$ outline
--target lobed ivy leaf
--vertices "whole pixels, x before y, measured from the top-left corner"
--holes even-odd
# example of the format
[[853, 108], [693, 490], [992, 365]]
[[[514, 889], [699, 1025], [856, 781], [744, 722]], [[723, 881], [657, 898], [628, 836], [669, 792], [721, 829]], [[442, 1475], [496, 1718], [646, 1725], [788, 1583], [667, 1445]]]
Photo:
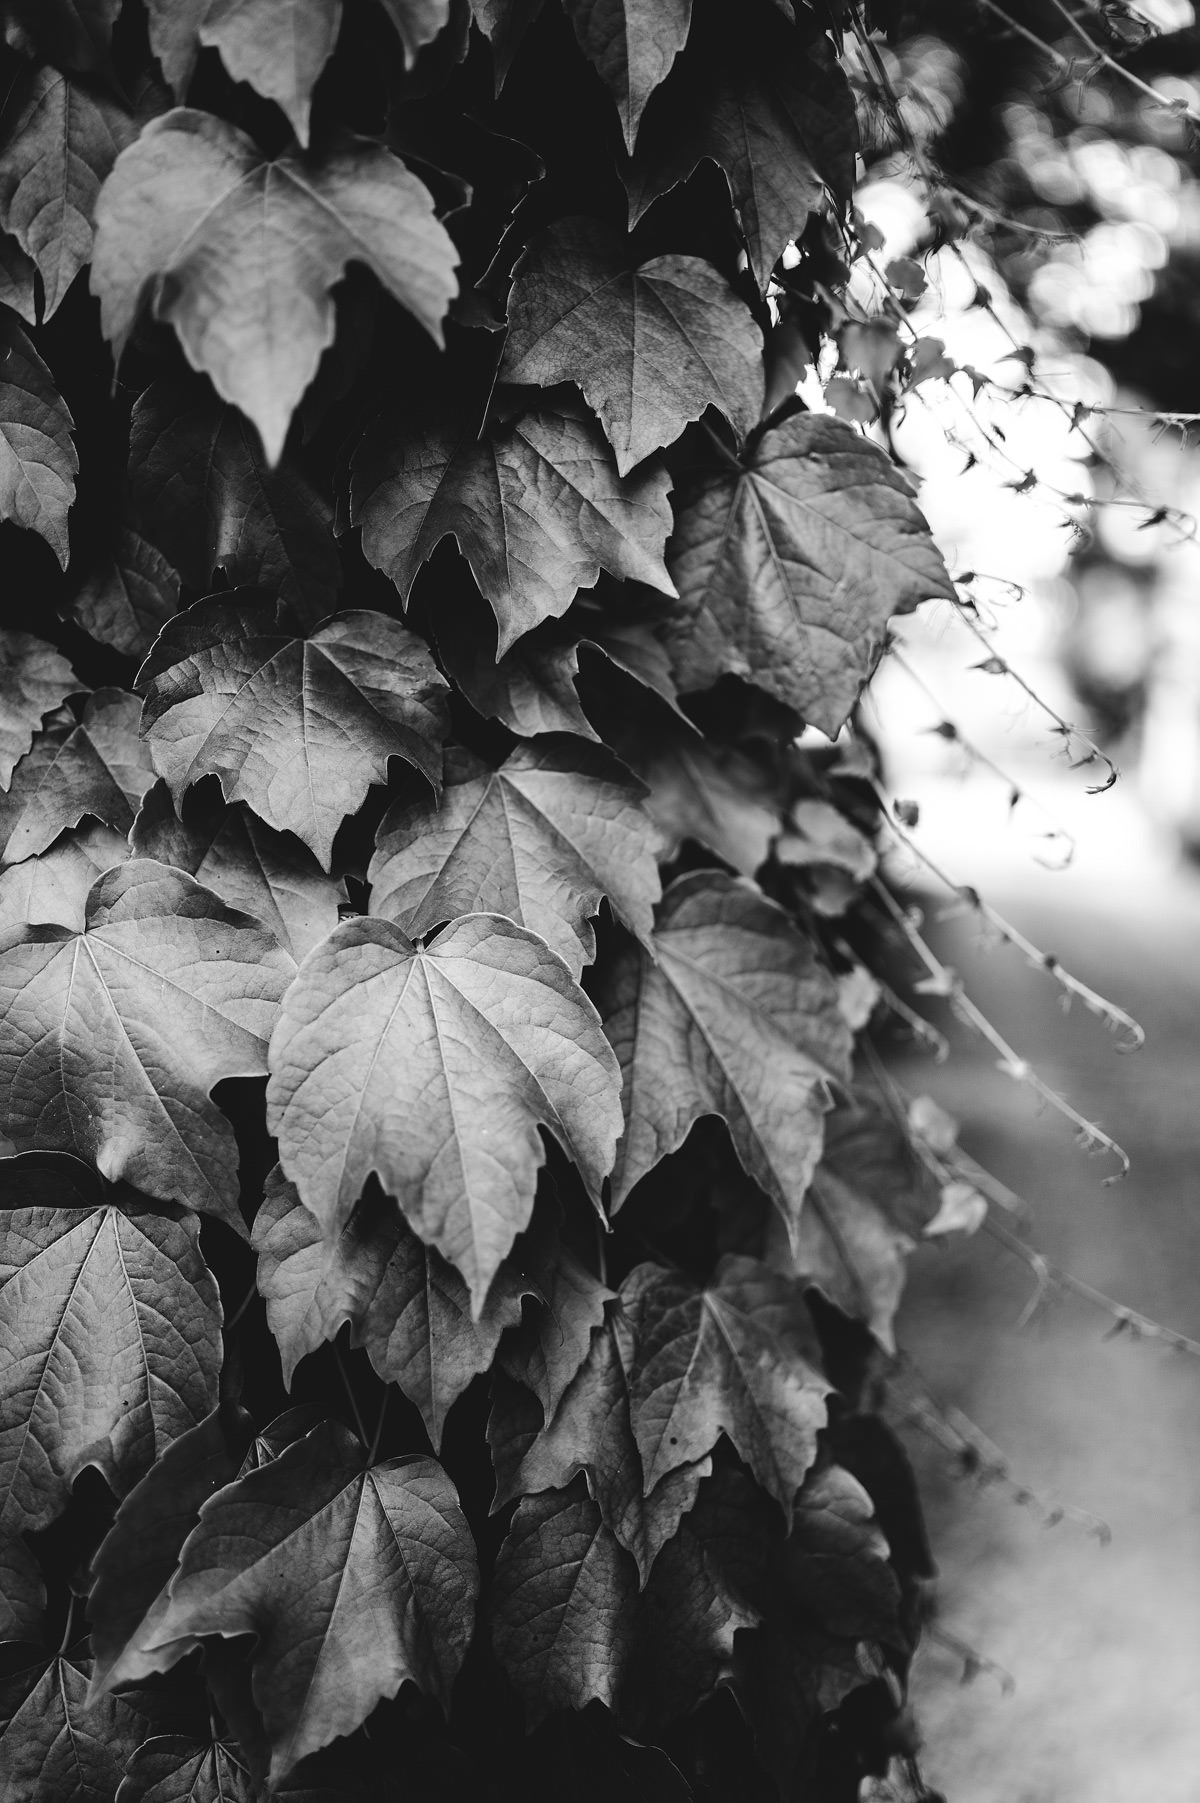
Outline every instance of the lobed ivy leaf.
[[955, 591], [907, 480], [885, 453], [840, 420], [804, 413], [766, 434], [743, 466], [703, 476], [680, 498], [671, 567], [683, 602], [667, 641], [681, 689], [703, 689], [728, 671], [760, 686], [836, 737], [879, 657], [886, 619], [932, 597], [953, 599]]
[[76, 275], [92, 259], [93, 221], [98, 194], [118, 155], [137, 135], [134, 120], [101, 92], [72, 81], [57, 68], [43, 63], [26, 77], [10, 107], [14, 116], [0, 148], [0, 222], [37, 266], [44, 286], [43, 317], [50, 318], [57, 310]]
[[[668, 254], [631, 269], [625, 240], [593, 220], [574, 218], [559, 222], [529, 250], [520, 267], [509, 301], [509, 326], [499, 378], [515, 383], [545, 386], [575, 382], [604, 427], [622, 477], [657, 449], [670, 444], [711, 405], [725, 413], [741, 439], [760, 417], [763, 399], [763, 348], [761, 332], [743, 302], [716, 271], [697, 258]], [[622, 0], [599, 0], [586, 8], [593, 15], [620, 9]]]
[[495, 92], [499, 93], [507, 77], [520, 44], [529, 28], [541, 12], [545, 0], [469, 0], [474, 21], [491, 44], [495, 76]]
[[127, 860], [131, 850], [126, 837], [93, 820], [71, 832], [64, 833], [44, 855], [31, 857], [0, 872], [0, 938], [27, 925], [57, 924], [81, 933], [84, 927], [87, 899], [92, 886], [102, 873]]
[[494, 655], [496, 621], [482, 601], [478, 602], [485, 623], [477, 622], [473, 610], [442, 608], [431, 625], [440, 660], [455, 685], [481, 716], [500, 720], [520, 737], [534, 738], [544, 733], [570, 733], [594, 739], [598, 737], [583, 711], [574, 679], [579, 673], [578, 641], [567, 622], [551, 618], [516, 640], [509, 651], [499, 658]]
[[632, 154], [644, 108], [654, 90], [662, 83], [688, 38], [693, 0], [563, 0], [578, 42], [612, 95], [620, 115], [626, 147]]
[[423, 641], [387, 616], [360, 610], [339, 614], [303, 637], [260, 598], [236, 593], [200, 601], [165, 627], [138, 674], [138, 685], [145, 698], [142, 725], [156, 767], [178, 800], [197, 779], [215, 774], [228, 801], [243, 801], [277, 831], [295, 833], [328, 869], [335, 835], [344, 818], [360, 807], [372, 782], [386, 780], [389, 757], [401, 757], [419, 769], [436, 791], [440, 785], [447, 687]]
[[472, 1635], [478, 1580], [476, 1552], [453, 1485], [434, 1459], [401, 1457], [365, 1468], [362, 1448], [349, 1430], [329, 1421], [283, 1452], [277, 1460], [220, 1491], [201, 1510], [198, 1525], [188, 1537], [155, 1645], [180, 1650], [204, 1635], [256, 1635], [252, 1659], [254, 1691], [272, 1746], [270, 1782], [278, 1783], [307, 1754], [356, 1729], [377, 1703], [409, 1680], [444, 1705]]
[[280, 0], [208, 0], [201, 10], [198, 33], [200, 43], [216, 49], [233, 80], [247, 82], [258, 94], [280, 105], [301, 145], [307, 148], [312, 92], [337, 43], [342, 17], [342, 0]]
[[580, 588], [594, 587], [603, 568], [618, 577], [638, 580], [671, 596], [675, 591], [661, 558], [672, 523], [667, 472], [652, 464], [623, 479], [616, 474], [606, 442], [593, 425], [573, 411], [544, 407], [505, 427], [490, 427], [481, 437], [474, 421], [417, 423], [398, 435], [393, 415], [371, 427], [352, 457], [351, 522], [362, 527], [363, 551], [370, 562], [389, 576], [407, 605], [418, 571], [446, 535], [454, 536], [498, 622], [497, 656], [503, 656], [522, 634], [550, 616], [562, 616]]
[[153, 1210], [136, 1196], [120, 1192], [107, 1199], [88, 1169], [67, 1156], [28, 1155], [0, 1161], [0, 1378], [0, 1520], [8, 1531], [44, 1528], [66, 1506], [72, 1483], [86, 1466], [95, 1466], [117, 1496], [125, 1493], [162, 1451], [214, 1406], [221, 1358], [221, 1309], [216, 1285], [199, 1251], [197, 1219], [176, 1210]]
[[259, 1793], [238, 1751], [218, 1740], [195, 1741], [184, 1735], [161, 1735], [144, 1742], [130, 1758], [114, 1803], [256, 1803]]
[[131, 422], [130, 473], [135, 503], [147, 536], [166, 554], [190, 589], [208, 593], [218, 570], [230, 585], [261, 588], [275, 595], [307, 624], [315, 624], [330, 612], [340, 584], [340, 568], [331, 529], [331, 510], [298, 472], [285, 465], [272, 470], [264, 468], [253, 433], [237, 410], [183, 385], [159, 382], [147, 389], [134, 405]]
[[6, 1529], [0, 1533], [0, 1642], [39, 1640], [43, 1629], [47, 1600], [46, 1587], [38, 1561], [22, 1535], [18, 1531]]
[[635, 1365], [630, 1386], [631, 1421], [644, 1468], [647, 1495], [669, 1474], [706, 1456], [724, 1432], [760, 1483], [790, 1516], [794, 1499], [817, 1453], [817, 1435], [826, 1422], [825, 1397], [830, 1389], [815, 1363], [819, 1355], [798, 1285], [749, 1258], [726, 1256], [708, 1287], [650, 1264], [638, 1266], [623, 1290], [634, 1318]]
[[238, 1208], [237, 1151], [232, 1129], [211, 1100], [211, 1088], [224, 1077], [264, 1075], [268, 1035], [295, 964], [268, 933], [186, 875], [149, 860], [137, 858], [102, 875], [91, 888], [82, 932], [54, 925], [27, 926], [0, 939], [0, 1079], [6, 1129], [18, 1146], [76, 1150], [112, 1182], [124, 1178], [145, 1192], [215, 1214], [244, 1235]]
[[100, 300], [102, 325], [119, 359], [148, 293], [155, 316], [172, 324], [193, 367], [207, 374], [221, 397], [239, 407], [258, 428], [269, 467], [278, 462], [293, 413], [334, 336], [333, 288], [351, 262], [364, 263], [441, 345], [441, 321], [456, 290], [454, 244], [436, 218], [427, 188], [386, 148], [356, 143], [317, 162], [292, 155], [269, 161], [242, 131], [208, 113], [179, 107], [152, 122], [118, 159], [97, 203], [92, 286]]
[[75, 479], [80, 465], [72, 437], [74, 421], [47, 368], [13, 315], [0, 312], [0, 519], [34, 531], [45, 540], [65, 571], [69, 559], [68, 512], [75, 499]]
[[849, 1078], [851, 1035], [839, 1011], [837, 986], [809, 940], [801, 935], [785, 914], [745, 882], [710, 871], [682, 876], [667, 890], [654, 939], [655, 963], [639, 948], [627, 948], [600, 976], [599, 995], [606, 1031], [621, 1063], [626, 1128], [611, 1181], [615, 1211], [644, 1174], [682, 1144], [697, 1119], [713, 1113], [726, 1120], [738, 1158], [780, 1212], [794, 1242], [804, 1197], [820, 1156], [829, 1085]]
[[525, 1311], [519, 1330], [509, 1334], [500, 1353], [499, 1366], [540, 1400], [545, 1420], [550, 1421], [590, 1350], [594, 1330], [604, 1321], [607, 1305], [617, 1297], [575, 1254], [559, 1229], [551, 1233], [534, 1225], [522, 1247], [522, 1265], [538, 1297]]
[[0, 1712], [6, 1723], [0, 1739], [0, 1758], [5, 1774], [4, 1803], [112, 1803], [128, 1762], [145, 1739], [150, 1726], [145, 1714], [130, 1700], [108, 1696], [95, 1708], [86, 1700], [90, 1662], [73, 1651], [54, 1656], [37, 1647], [16, 1645], [7, 1646], [0, 1672]]
[[427, 946], [416, 946], [391, 922], [365, 918], [344, 923], [306, 958], [287, 996], [271, 1045], [268, 1125], [279, 1140], [280, 1164], [328, 1235], [341, 1231], [371, 1174], [394, 1196], [415, 1231], [464, 1275], [478, 1319], [491, 1281], [531, 1214], [537, 1173], [545, 1154], [537, 1129], [544, 1126], [572, 1157], [596, 1206], [620, 1128], [616, 1064], [592, 1006], [561, 961], [538, 937], [498, 916], [472, 915], [458, 921]]
[[82, 688], [69, 663], [50, 645], [28, 633], [0, 630], [0, 790], [8, 790], [17, 762], [29, 751], [34, 735], [44, 718], [60, 706], [69, 694]]
[[23, 53], [77, 72], [106, 72], [110, 67], [111, 35], [124, 0], [8, 0], [0, 15], [6, 43]]
[[6, 233], [0, 233], [0, 304], [10, 309], [32, 327], [37, 324], [36, 287], [36, 266], [22, 249], [14, 237]]
[[435, 1450], [440, 1446], [446, 1414], [475, 1376], [491, 1367], [502, 1333], [520, 1321], [522, 1298], [530, 1289], [520, 1270], [502, 1267], [489, 1290], [478, 1320], [472, 1317], [470, 1292], [456, 1270], [417, 1237], [392, 1202], [361, 1201], [339, 1233], [329, 1237], [276, 1166], [267, 1181], [264, 1203], [255, 1220], [253, 1242], [259, 1259], [258, 1286], [266, 1304], [268, 1322], [279, 1348], [285, 1384], [291, 1387], [297, 1362], [350, 1323], [352, 1343], [363, 1346], [383, 1382], [394, 1382], [419, 1409]]
[[515, 749], [497, 771], [466, 754], [450, 754], [440, 808], [423, 802], [394, 804], [380, 826], [369, 870], [372, 914], [395, 922], [414, 938], [443, 922], [471, 912], [495, 912], [540, 935], [577, 976], [595, 956], [595, 936], [590, 921], [604, 897], [630, 931], [648, 945], [653, 931], [653, 908], [661, 893], [655, 856], [657, 836], [641, 804], [643, 789], [607, 751], [577, 741], [548, 738]]
[[629, 1656], [637, 1587], [636, 1567], [606, 1525], [581, 1480], [566, 1490], [551, 1490], [521, 1500], [497, 1559], [491, 1603], [491, 1627], [494, 1650], [523, 1704], [532, 1726], [553, 1709], [581, 1709], [595, 1699], [611, 1708], [616, 1700]]
[[69, 716], [41, 732], [15, 770], [7, 795], [0, 795], [0, 860], [11, 864], [46, 850], [64, 830], [74, 827], [88, 814], [120, 834], [129, 831], [142, 796], [155, 779], [148, 753], [138, 734], [139, 710], [136, 698], [117, 689], [104, 689], [90, 696], [78, 724]]
[[623, 719], [612, 737], [614, 749], [650, 790], [644, 805], [663, 837], [662, 857], [672, 859], [687, 839], [708, 849], [744, 876], [752, 877], [765, 861], [783, 826], [779, 781], [744, 750], [701, 735], [686, 718], [668, 716], [660, 709], [653, 717]]
[[164, 625], [177, 611], [180, 594], [180, 576], [161, 553], [136, 531], [124, 529], [116, 549], [86, 580], [70, 603], [70, 615], [88, 636], [126, 655], [143, 657]]
[[[298, 962], [337, 925], [346, 894], [344, 883], [325, 874], [309, 851], [293, 835], [276, 832], [243, 806], [226, 806], [209, 792], [192, 790], [184, 803], [182, 819], [175, 811], [166, 783], [159, 781], [146, 794], [130, 835], [134, 856], [153, 858], [186, 872], [211, 889], [232, 908], [253, 915]], [[4, 878], [0, 875], [0, 921], [2, 916]]]

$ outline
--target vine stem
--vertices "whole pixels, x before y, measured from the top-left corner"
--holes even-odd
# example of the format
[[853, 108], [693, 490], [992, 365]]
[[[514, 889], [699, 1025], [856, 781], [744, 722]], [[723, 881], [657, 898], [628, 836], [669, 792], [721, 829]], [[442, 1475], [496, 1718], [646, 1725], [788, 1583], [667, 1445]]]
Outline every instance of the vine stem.
[[252, 1281], [250, 1285], [235, 1311], [225, 1324], [225, 1331], [229, 1332], [238, 1325], [257, 1296], [258, 1290], [256, 1281]]
[[371, 1441], [367, 1459], [368, 1467], [374, 1466], [377, 1458], [381, 1441], [390, 1395], [390, 1386], [385, 1385], [383, 1391], [377, 1422]]
[[345, 1367], [341, 1349], [335, 1340], [332, 1344], [333, 1356], [350, 1406], [361, 1443], [365, 1447], [369, 1444], [370, 1438], [366, 1430], [362, 1415]]
[[977, 1650], [967, 1642], [934, 1621], [923, 1625], [923, 1632], [932, 1643], [940, 1646], [961, 1661], [963, 1669], [962, 1681], [965, 1685], [979, 1675], [992, 1676], [998, 1681], [1003, 1695], [1010, 1696], [1016, 1691], [1016, 1679], [1006, 1668]]
[[65, 1657], [68, 1649], [72, 1642], [74, 1625], [78, 1601], [75, 1591], [71, 1590], [69, 1594], [67, 1612], [62, 1639], [58, 1651], [58, 1657]]

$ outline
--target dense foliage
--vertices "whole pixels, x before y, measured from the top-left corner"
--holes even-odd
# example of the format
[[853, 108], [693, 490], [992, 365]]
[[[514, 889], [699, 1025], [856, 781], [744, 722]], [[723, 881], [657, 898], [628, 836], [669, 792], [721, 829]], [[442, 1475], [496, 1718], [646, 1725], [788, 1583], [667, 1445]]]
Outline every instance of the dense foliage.
[[[831, 336], [860, 388], [871, 342], [837, 299], [867, 241], [851, 215], [858, 125], [842, 27], [894, 24], [836, 0], [168, 0], [9, 0], [0, 127], [0, 546], [7, 585], [0, 649], [0, 1191], [0, 1651], [5, 1799], [135, 1803], [371, 1798], [854, 1799], [868, 1774], [918, 1785], [904, 1689], [931, 1567], [906, 1459], [876, 1409], [909, 1251], [972, 1208], [855, 1057], [879, 997], [877, 933], [858, 905], [875, 872], [873, 759], [863, 741], [840, 737], [895, 614], [955, 591], [906, 478], [854, 411], [807, 412], [794, 388]], [[889, 392], [947, 374], [930, 342], [888, 352]]]

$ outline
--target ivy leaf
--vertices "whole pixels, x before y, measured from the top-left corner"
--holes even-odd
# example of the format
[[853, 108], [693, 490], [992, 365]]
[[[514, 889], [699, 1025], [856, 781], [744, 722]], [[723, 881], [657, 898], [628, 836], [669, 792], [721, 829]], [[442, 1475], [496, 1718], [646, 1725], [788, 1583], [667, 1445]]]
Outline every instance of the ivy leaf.
[[[336, 926], [346, 895], [344, 884], [325, 874], [305, 847], [290, 835], [277, 833], [246, 808], [225, 806], [208, 792], [193, 790], [185, 801], [182, 820], [176, 813], [166, 784], [160, 781], [147, 793], [131, 833], [134, 854], [182, 869], [219, 895], [223, 901], [260, 921], [297, 962]], [[0, 906], [5, 880], [0, 876]]]
[[406, 605], [419, 569], [447, 534], [456, 540], [498, 621], [498, 657], [544, 618], [562, 616], [580, 588], [594, 587], [602, 569], [674, 595], [661, 555], [672, 524], [666, 469], [650, 464], [624, 480], [615, 471], [607, 445], [595, 426], [572, 411], [543, 409], [479, 436], [476, 423], [436, 421], [398, 436], [392, 414], [367, 432], [352, 462], [351, 522], [362, 527], [362, 547], [369, 561], [391, 578]]
[[858, 140], [853, 101], [845, 76], [829, 43], [821, 36], [806, 44], [803, 33], [766, 19], [760, 28], [734, 32], [711, 25], [706, 39], [655, 98], [645, 116], [636, 154], [625, 177], [631, 230], [656, 198], [687, 178], [702, 160], [712, 159], [723, 171], [745, 240], [752, 273], [763, 291], [785, 245], [800, 236], [810, 214], [824, 206], [827, 189], [842, 208], [850, 198]]
[[42, 731], [15, 770], [8, 794], [0, 797], [0, 858], [14, 863], [46, 850], [61, 833], [90, 815], [118, 832], [128, 832], [143, 794], [155, 779], [148, 753], [138, 734], [139, 710], [136, 698], [118, 690], [104, 689], [90, 696], [80, 722], [69, 718]]
[[953, 600], [955, 591], [907, 480], [886, 454], [839, 420], [805, 413], [767, 433], [745, 465], [704, 476], [681, 498], [671, 563], [683, 602], [668, 641], [681, 689], [701, 689], [731, 671], [777, 696], [831, 736], [836, 736], [877, 660], [886, 619], [934, 596]]
[[626, 147], [632, 153], [643, 111], [652, 93], [663, 81], [686, 42], [691, 22], [692, 0], [565, 0], [565, 7], [582, 50], [610, 90], [620, 115]]
[[140, 1680], [162, 1669], [162, 1659], [146, 1655], [168, 1606], [168, 1590], [185, 1540], [197, 1522], [202, 1503], [236, 1478], [253, 1438], [253, 1421], [244, 1409], [226, 1402], [178, 1437], [125, 1497], [93, 1561], [88, 1609], [94, 1665], [91, 1689], [93, 1699], [120, 1685]]
[[6, 42], [23, 53], [74, 71], [109, 72], [112, 30], [123, 0], [10, 0], [0, 13]]
[[478, 606], [482, 619], [475, 619], [475, 609], [440, 607], [431, 627], [441, 662], [459, 690], [482, 717], [499, 719], [520, 737], [533, 738], [545, 733], [563, 732], [597, 738], [582, 709], [574, 680], [579, 673], [578, 640], [565, 621], [548, 620], [524, 635], [499, 659], [493, 655], [497, 622], [480, 599]]
[[180, 577], [160, 552], [136, 531], [123, 530], [117, 549], [87, 580], [70, 603], [70, 615], [90, 637], [128, 656], [144, 657], [164, 624], [177, 612], [180, 594]]
[[130, 1194], [100, 1200], [93, 1175], [71, 1158], [37, 1156], [0, 1160], [0, 1333], [4, 1432], [0, 1436], [0, 1518], [8, 1527], [43, 1528], [63, 1510], [79, 1472], [93, 1464], [118, 1496], [130, 1488], [163, 1449], [214, 1406], [221, 1357], [220, 1306], [216, 1285], [199, 1251], [197, 1220], [191, 1215], [151, 1208]]
[[330, 612], [341, 581], [329, 507], [294, 469], [265, 469], [249, 428], [239, 413], [188, 386], [157, 382], [137, 399], [131, 420], [130, 473], [134, 496], [146, 533], [174, 564], [189, 587], [204, 593], [212, 590], [214, 573], [220, 571], [230, 585], [256, 587], [276, 595], [306, 623], [314, 624]]
[[495, 92], [499, 93], [506, 79], [520, 44], [526, 33], [541, 12], [545, 0], [470, 0], [471, 10], [475, 22], [490, 42], [495, 72]]
[[296, 1190], [276, 1167], [267, 1181], [265, 1200], [255, 1220], [253, 1242], [259, 1258], [258, 1285], [266, 1304], [268, 1323], [279, 1347], [285, 1383], [290, 1389], [297, 1361], [351, 1322], [353, 1343], [364, 1347], [381, 1380], [395, 1383], [419, 1409], [435, 1449], [440, 1446], [446, 1414], [474, 1377], [491, 1366], [502, 1332], [520, 1321], [522, 1297], [529, 1289], [518, 1271], [501, 1270], [490, 1288], [479, 1320], [472, 1319], [470, 1293], [457, 1271], [416, 1236], [391, 1202], [362, 1201], [336, 1237], [326, 1237], [314, 1215], [301, 1204]]
[[624, 241], [592, 220], [573, 219], [558, 223], [525, 257], [510, 297], [508, 335], [499, 377], [513, 383], [545, 386], [576, 382], [592, 410], [598, 414], [623, 475], [661, 446], [669, 445], [711, 405], [723, 411], [742, 438], [759, 419], [763, 397], [762, 335], [745, 306], [712, 267], [694, 257], [661, 256], [630, 270]]
[[593, 1332], [604, 1321], [606, 1308], [616, 1295], [578, 1259], [558, 1230], [552, 1236], [534, 1227], [525, 1245], [522, 1263], [540, 1299], [525, 1314], [518, 1332], [510, 1334], [500, 1355], [500, 1365], [515, 1381], [527, 1387], [541, 1402], [545, 1420], [550, 1421], [590, 1350]]
[[654, 940], [656, 964], [639, 948], [628, 948], [602, 975], [600, 989], [606, 1031], [622, 1065], [626, 1129], [611, 1182], [615, 1210], [643, 1175], [680, 1146], [697, 1119], [714, 1113], [726, 1120], [740, 1163], [778, 1208], [793, 1238], [805, 1194], [820, 1155], [829, 1084], [848, 1079], [851, 1037], [839, 1010], [837, 986], [814, 949], [782, 912], [745, 882], [712, 872], [697, 872], [677, 880], [665, 895]]
[[635, 1314], [636, 1365], [631, 1384], [631, 1416], [649, 1493], [667, 1474], [708, 1454], [723, 1431], [759, 1482], [789, 1515], [796, 1494], [815, 1458], [818, 1432], [825, 1425], [827, 1384], [814, 1364], [817, 1345], [796, 1283], [780, 1277], [753, 1259], [726, 1256], [707, 1288], [652, 1265], [640, 1265], [626, 1285]]
[[0, 631], [0, 790], [8, 790], [17, 761], [30, 749], [34, 736], [44, 717], [59, 707], [68, 695], [82, 688], [69, 663], [47, 643], [25, 632]]
[[468, 756], [450, 754], [440, 809], [423, 802], [394, 804], [381, 824], [369, 870], [372, 914], [395, 921], [415, 938], [443, 922], [474, 911], [501, 913], [544, 938], [576, 975], [595, 957], [595, 937], [590, 921], [604, 897], [631, 932], [648, 944], [653, 930], [653, 908], [661, 893], [655, 857], [656, 836], [641, 804], [642, 789], [607, 751], [574, 741], [551, 738], [517, 748], [497, 771]]
[[265, 1074], [267, 1040], [294, 963], [267, 933], [184, 873], [138, 858], [99, 877], [88, 898], [84, 932], [53, 926], [29, 926], [0, 942], [0, 1090], [6, 1098], [5, 1126], [18, 1146], [75, 1149], [112, 1182], [124, 1178], [145, 1192], [214, 1214], [244, 1234], [238, 1209], [237, 1151], [233, 1131], [210, 1098], [211, 1087], [224, 1078]]
[[145, 698], [142, 725], [157, 769], [180, 799], [189, 785], [207, 775], [217, 775], [227, 801], [244, 801], [271, 826], [301, 838], [328, 869], [335, 835], [344, 818], [360, 807], [372, 781], [386, 781], [388, 758], [398, 756], [417, 767], [436, 790], [440, 784], [447, 687], [422, 640], [385, 615], [360, 610], [339, 614], [305, 637], [278, 621], [275, 610], [253, 596], [233, 595], [202, 600], [166, 626], [138, 674], [138, 685]]
[[80, 466], [72, 437], [75, 423], [48, 370], [14, 316], [0, 313], [0, 519], [37, 532], [50, 547], [64, 571], [69, 559], [67, 516], [75, 497], [75, 477]]
[[308, 145], [312, 90], [334, 50], [341, 24], [342, 0], [260, 0], [207, 0], [199, 26], [199, 42], [216, 49], [233, 80], [246, 82], [265, 98], [278, 104], [287, 116], [302, 147]]
[[637, 1589], [637, 1568], [607, 1527], [581, 1481], [564, 1490], [553, 1490], [521, 1500], [497, 1559], [492, 1597], [491, 1627], [495, 1653], [525, 1706], [531, 1726], [553, 1709], [581, 1709], [595, 1699], [611, 1708], [616, 1700], [629, 1654]]
[[185, 1546], [156, 1644], [166, 1649], [208, 1635], [254, 1634], [253, 1688], [272, 1746], [270, 1781], [274, 1786], [306, 1755], [360, 1726], [377, 1703], [410, 1679], [444, 1705], [472, 1635], [478, 1580], [475, 1548], [454, 1487], [432, 1458], [399, 1458], [365, 1468], [359, 1441], [338, 1423], [324, 1423], [269, 1465], [228, 1486], [205, 1504]]
[[441, 320], [456, 290], [454, 245], [436, 218], [428, 191], [391, 152], [379, 146], [353, 145], [316, 163], [291, 156], [266, 160], [248, 136], [211, 114], [180, 107], [150, 122], [117, 161], [97, 203], [92, 285], [101, 302], [101, 324], [119, 359], [148, 292], [156, 316], [174, 325], [191, 365], [209, 375], [218, 393], [248, 416], [260, 432], [268, 465], [277, 464], [292, 415], [334, 334], [333, 288], [350, 262], [365, 263], [395, 298], [442, 344]]
[[0, 872], [0, 938], [27, 925], [57, 924], [81, 933], [84, 927], [87, 898], [94, 882], [102, 873], [127, 860], [131, 852], [126, 838], [111, 829], [94, 821], [61, 836], [47, 854], [31, 857]]
[[403, 46], [406, 65], [412, 67], [420, 50], [435, 39], [449, 21], [451, 12], [450, 0], [381, 0], [381, 4]]
[[73, 1655], [48, 1656], [37, 1648], [13, 1646], [6, 1649], [8, 1671], [3, 1689], [19, 1701], [2, 1712], [9, 1718], [0, 1741], [0, 1757], [5, 1769], [5, 1803], [59, 1803], [112, 1803], [127, 1763], [145, 1739], [149, 1725], [145, 1716], [129, 1700], [107, 1696], [96, 1709], [87, 1703], [89, 1661]]
[[18, 1640], [35, 1641], [41, 1636], [47, 1600], [45, 1584], [37, 1560], [24, 1539], [17, 1531], [0, 1531], [0, 1642]]
[[267, 1104], [270, 1130], [278, 1137], [280, 1163], [328, 1235], [342, 1229], [372, 1172], [399, 1204], [417, 1233], [463, 1273], [478, 1318], [492, 1279], [529, 1217], [544, 1149], [536, 1129], [546, 1127], [573, 1160], [596, 1206], [620, 1128], [616, 1064], [593, 1007], [561, 962], [538, 937], [498, 916], [476, 915], [457, 921], [428, 946], [416, 946], [391, 922], [369, 919], [345, 922], [307, 957], [287, 997], [272, 1042]]
[[36, 264], [44, 285], [44, 318], [54, 315], [76, 275], [92, 259], [93, 219], [98, 193], [116, 158], [137, 134], [134, 121], [100, 93], [82, 87], [45, 63], [29, 75], [13, 110], [18, 112], [0, 154], [0, 222]]
[[31, 326], [37, 324], [36, 292], [35, 283], [36, 267], [14, 238], [6, 233], [0, 233], [0, 304], [12, 310]]
[[783, 826], [779, 782], [745, 751], [701, 736], [685, 718], [667, 716], [659, 709], [653, 717], [625, 718], [612, 736], [613, 748], [649, 788], [645, 806], [665, 840], [660, 856], [673, 859], [687, 839], [713, 852], [740, 873], [751, 877], [762, 866]]
[[139, 1747], [125, 1767], [126, 1774], [117, 1795], [121, 1803], [255, 1803], [256, 1790], [242, 1760], [219, 1740], [199, 1742], [181, 1735], [156, 1736]]

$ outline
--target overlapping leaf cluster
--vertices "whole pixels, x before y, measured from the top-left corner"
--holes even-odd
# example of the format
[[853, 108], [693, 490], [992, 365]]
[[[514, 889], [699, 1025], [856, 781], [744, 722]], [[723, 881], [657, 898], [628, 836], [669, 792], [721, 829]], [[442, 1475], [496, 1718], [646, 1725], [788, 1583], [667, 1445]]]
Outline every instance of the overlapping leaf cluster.
[[919, 1563], [883, 1537], [898, 1453], [866, 1409], [871, 1345], [888, 1346], [906, 1251], [932, 1207], [894, 1122], [856, 1087], [853, 1043], [872, 1006], [840, 921], [872, 866], [870, 795], [852, 751], [801, 752], [801, 726], [837, 735], [878, 655], [887, 618], [949, 588], [908, 482], [868, 438], [791, 400], [795, 342], [772, 275], [786, 249], [791, 295], [809, 282], [812, 350], [852, 180], [856, 123], [824, 6], [645, 0], [11, 0], [0, 138], [0, 510], [12, 610], [0, 640], [0, 1216], [0, 1517], [6, 1798], [136, 1802], [379, 1796], [380, 1773], [410, 1796], [846, 1796], [895, 1744]]

